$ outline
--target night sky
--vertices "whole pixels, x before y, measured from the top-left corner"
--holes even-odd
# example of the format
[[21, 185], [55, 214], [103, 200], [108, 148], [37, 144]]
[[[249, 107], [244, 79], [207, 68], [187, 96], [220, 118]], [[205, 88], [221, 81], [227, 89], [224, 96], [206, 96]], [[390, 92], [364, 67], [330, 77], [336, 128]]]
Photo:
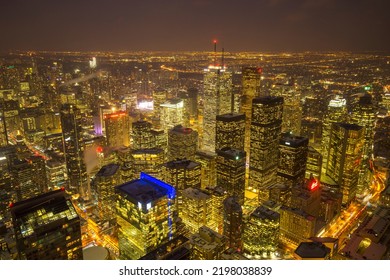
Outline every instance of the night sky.
[[0, 51], [22, 50], [95, 51], [125, 51], [148, 50], [164, 51], [187, 50], [212, 50], [212, 39], [217, 38], [226, 51], [327, 51], [340, 50], [363, 51], [390, 51], [390, 0], [384, 0], [108, 0], [0, 0]]

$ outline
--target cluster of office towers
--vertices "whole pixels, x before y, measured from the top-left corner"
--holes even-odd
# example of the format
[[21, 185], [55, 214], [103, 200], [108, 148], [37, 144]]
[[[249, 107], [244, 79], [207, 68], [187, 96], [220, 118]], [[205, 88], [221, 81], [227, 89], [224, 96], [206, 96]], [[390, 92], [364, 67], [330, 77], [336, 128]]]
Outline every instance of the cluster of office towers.
[[[68, 182], [67, 193], [85, 198], [83, 202], [96, 201], [96, 220], [101, 224], [107, 223], [116, 229], [112, 232], [117, 238], [120, 259], [161, 258], [221, 259], [238, 258], [256, 258], [276, 252], [281, 244], [298, 244], [314, 236], [340, 212], [341, 207], [349, 205], [358, 193], [362, 193], [368, 186], [368, 159], [371, 153], [374, 113], [369, 95], [360, 98], [352, 117], [348, 115], [345, 100], [339, 97], [331, 100], [323, 124], [321, 146], [311, 147], [316, 130], [300, 130], [300, 104], [294, 94], [278, 91], [265, 95], [260, 90], [262, 68], [245, 66], [242, 70], [242, 97], [238, 102], [232, 91], [232, 73], [223, 65], [214, 65], [205, 68], [203, 109], [197, 108], [199, 99], [166, 99], [161, 91], [155, 93], [155, 108], [151, 118], [132, 120], [127, 111], [120, 111], [104, 114], [101, 121], [105, 128], [105, 146], [97, 151], [103, 163], [91, 183], [85, 161], [85, 145], [83, 141], [82, 114], [76, 104], [63, 104], [60, 113], [62, 137]], [[63, 189], [38, 195], [48, 188], [32, 183], [30, 188], [20, 187], [20, 201], [11, 206], [19, 258], [36, 259], [43, 258], [82, 259], [81, 226], [75, 208]], [[17, 177], [23, 177], [23, 170], [30, 170], [31, 180], [39, 182], [41, 157], [32, 158], [26, 163], [34, 167], [23, 169]], [[196, 109], [202, 112], [194, 118]]]

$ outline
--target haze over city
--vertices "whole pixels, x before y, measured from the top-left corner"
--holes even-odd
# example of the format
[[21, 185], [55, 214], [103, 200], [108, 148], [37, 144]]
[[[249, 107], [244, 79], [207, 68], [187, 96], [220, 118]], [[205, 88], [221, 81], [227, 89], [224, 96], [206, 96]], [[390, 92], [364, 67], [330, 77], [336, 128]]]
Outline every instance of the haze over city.
[[209, 40], [216, 38], [230, 51], [389, 51], [390, 41], [388, 34], [390, 23], [388, 12], [390, 8], [390, 2], [385, 0], [259, 0], [235, 0], [231, 1], [215, 0], [169, 0], [165, 1], [153, 0], [136, 1], [116, 0], [57, 1], [43, 0], [25, 1], [1, 1], [0, 6], [2, 13], [0, 24], [1, 51], [18, 50], [87, 51], [135, 51], [139, 50], [156, 51], [192, 51], [209, 50]]

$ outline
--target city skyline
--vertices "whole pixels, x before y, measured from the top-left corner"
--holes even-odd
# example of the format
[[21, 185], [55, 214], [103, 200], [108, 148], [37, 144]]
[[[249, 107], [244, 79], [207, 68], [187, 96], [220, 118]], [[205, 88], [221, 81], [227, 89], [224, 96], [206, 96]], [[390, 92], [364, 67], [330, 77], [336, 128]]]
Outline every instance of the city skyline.
[[387, 12], [390, 8], [390, 2], [383, 0], [369, 0], [349, 1], [324, 0], [316, 1], [300, 0], [296, 1], [282, 0], [253, 1], [249, 0], [240, 1], [202, 0], [180, 1], [176, 0], [164, 1], [149, 0], [145, 1], [75, 1], [57, 2], [42, 0], [40, 1], [14, 1], [0, 4], [3, 14], [0, 19], [2, 44], [0, 51], [5, 52], [13, 50], [85, 51], [187, 51], [196, 50], [200, 51], [211, 50], [210, 41], [215, 38], [227, 51], [263, 51], [267, 52], [284, 51], [389, 51], [390, 40], [386, 30], [390, 30], [390, 22]]

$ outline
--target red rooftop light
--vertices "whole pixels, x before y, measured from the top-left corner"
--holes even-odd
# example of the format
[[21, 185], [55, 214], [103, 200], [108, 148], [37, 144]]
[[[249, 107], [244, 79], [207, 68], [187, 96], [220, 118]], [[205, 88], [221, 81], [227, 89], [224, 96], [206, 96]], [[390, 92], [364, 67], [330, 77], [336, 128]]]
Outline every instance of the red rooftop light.
[[65, 191], [65, 187], [61, 187], [61, 191]]
[[15, 205], [14, 204], [12, 201], [9, 205], [10, 209], [11, 208]]

